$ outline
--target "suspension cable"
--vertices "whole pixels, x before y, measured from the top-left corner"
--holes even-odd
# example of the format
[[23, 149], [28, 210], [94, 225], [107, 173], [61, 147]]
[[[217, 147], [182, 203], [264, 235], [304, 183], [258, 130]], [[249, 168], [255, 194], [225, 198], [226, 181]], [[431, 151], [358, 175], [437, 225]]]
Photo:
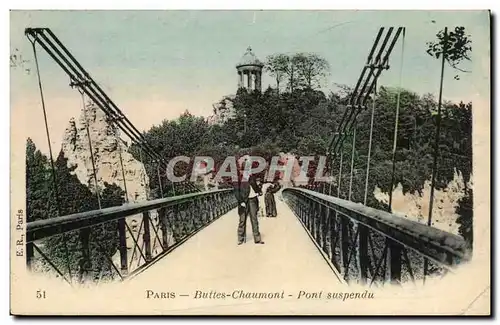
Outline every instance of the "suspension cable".
[[98, 182], [97, 178], [97, 174], [92, 144], [89, 127], [89, 122], [87, 117], [84, 93], [83, 90], [79, 89], [79, 91], [81, 95], [83, 107], [83, 113], [84, 117], [87, 136], [88, 140], [89, 148], [91, 159], [92, 164], [95, 187], [96, 195], [99, 209], [102, 209], [100, 194]]
[[357, 126], [357, 122], [355, 119], [355, 123], [353, 133], [352, 146], [351, 159], [350, 174], [349, 189], [348, 196], [348, 200], [351, 201], [352, 189], [353, 177], [354, 157], [355, 150], [356, 132]]
[[403, 28], [402, 43], [401, 58], [399, 76], [399, 84], [397, 96], [396, 111], [394, 131], [393, 147], [392, 154], [392, 171], [390, 187], [389, 194], [389, 212], [392, 212], [392, 207], [393, 189], [395, 178], [395, 157], [397, 144], [398, 130], [399, 118], [400, 102], [401, 90], [402, 78], [403, 62], [404, 58], [405, 38], [405, 32], [406, 28]]
[[[144, 167], [144, 171], [146, 174], [142, 176], [142, 181], [145, 186], [146, 184], [146, 178], [147, 174], [145, 165], [143, 162], [142, 146], [140, 144], [139, 146], [139, 154], [140, 164], [141, 162], [143, 169]], [[149, 194], [147, 189], [146, 192], [146, 200], [149, 200], [150, 198], [148, 194]]]
[[343, 156], [343, 147], [341, 147], [339, 169], [338, 183], [337, 190], [337, 197], [340, 198], [340, 192], [341, 182], [342, 174]]
[[42, 109], [44, 117], [45, 127], [48, 144], [51, 166], [51, 170], [52, 174], [54, 191], [55, 195], [58, 216], [60, 216], [60, 206], [58, 186], [57, 180], [55, 172], [55, 168], [53, 156], [49, 129], [48, 124], [45, 104], [43, 91], [38, 61], [37, 57], [37, 53], [35, 43], [35, 41], [32, 41], [33, 50], [35, 63], [37, 74], [39, 89], [41, 100]]
[[165, 197], [164, 196], [162, 183], [160, 169], [160, 163], [158, 162], [157, 166], [157, 170], [159, 186], [161, 198]]
[[373, 89], [373, 100], [371, 114], [370, 132], [369, 139], [369, 144], [367, 162], [367, 167], [365, 183], [364, 202], [363, 204], [366, 206], [367, 202], [368, 189], [369, 177], [370, 164], [373, 133], [374, 115], [375, 108], [376, 104], [377, 86], [375, 80], [375, 85]]
[[[50, 158], [52, 179], [53, 179], [53, 186], [56, 206], [57, 212], [57, 216], [61, 216], [61, 210], [59, 194], [57, 179], [56, 175], [51, 143], [47, 117], [45, 103], [41, 78], [35, 43], [36, 39], [34, 38], [33, 40], [29, 39], [32, 45], [35, 63], [40, 94], [45, 126]], [[68, 270], [70, 285], [72, 282], [72, 274], [70, 265], [69, 260], [69, 251], [67, 245], [66, 238], [66, 234], [62, 234], [63, 244], [66, 257], [66, 266]]]
[[119, 137], [119, 130], [117, 124], [116, 126], [116, 121], [113, 122], [115, 122], [114, 126], [115, 130], [115, 138], [117, 143], [118, 149], [119, 157], [122, 173], [123, 181], [125, 196], [125, 202], [128, 203], [129, 203], [128, 193], [126, 181], [125, 177], [125, 173], [123, 164], [122, 153], [121, 140]]

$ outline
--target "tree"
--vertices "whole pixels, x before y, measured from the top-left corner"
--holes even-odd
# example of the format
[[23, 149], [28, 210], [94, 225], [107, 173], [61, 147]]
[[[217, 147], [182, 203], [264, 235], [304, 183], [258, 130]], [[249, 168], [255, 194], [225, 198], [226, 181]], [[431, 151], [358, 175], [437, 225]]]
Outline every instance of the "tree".
[[466, 241], [470, 248], [472, 248], [473, 240], [473, 196], [472, 189], [468, 189], [466, 194], [459, 202], [457, 209], [457, 214], [460, 216], [457, 218], [457, 222], [459, 225], [459, 233]]
[[[68, 168], [66, 159], [61, 151], [55, 163], [58, 199], [51, 190], [51, 196], [52, 200], [53, 206], [58, 206], [59, 215], [61, 216], [98, 209], [97, 199], [86, 186], [80, 183], [76, 176], [71, 174], [74, 168]], [[87, 260], [86, 256], [89, 252], [83, 249], [81, 237], [82, 233], [79, 229], [47, 238], [44, 245], [47, 249], [47, 254], [53, 264], [57, 266], [61, 272], [68, 272], [72, 277], [77, 273], [80, 278], [86, 273], [90, 266], [86, 264]]]
[[280, 88], [280, 84], [286, 74], [286, 70], [289, 63], [289, 57], [285, 54], [274, 54], [267, 57], [265, 66], [265, 70], [275, 79], [276, 83], [276, 88], [279, 93]]
[[[460, 68], [459, 65], [463, 60], [471, 61], [470, 56], [470, 52], [472, 51], [470, 35], [466, 35], [464, 26], [455, 27], [454, 31], [447, 33], [447, 28], [436, 33], [437, 41], [431, 42], [427, 42], [427, 53], [437, 59], [442, 55], [452, 68], [462, 72], [470, 72]], [[455, 75], [455, 79], [459, 79], [459, 75]]]
[[314, 53], [300, 53], [295, 55], [298, 77], [304, 82], [307, 87], [311, 89], [315, 88], [320, 87], [322, 79], [328, 74], [329, 70], [329, 64], [327, 60]]
[[287, 83], [287, 88], [291, 94], [292, 93], [299, 88], [306, 88], [313, 89], [319, 87], [322, 79], [324, 77], [329, 73], [329, 64], [325, 59], [314, 53], [299, 53], [291, 55], [279, 53], [267, 57], [265, 68], [276, 80], [276, 86], [279, 91], [282, 79], [285, 79]]
[[282, 78], [286, 78], [287, 82], [287, 86], [286, 87], [292, 94], [294, 90], [299, 84], [300, 80], [297, 73], [297, 58], [295, 55], [291, 56], [286, 54], [276, 54], [269, 57], [266, 64], [266, 71], [268, 71], [276, 78], [277, 82], [277, 88], [279, 91], [279, 82]]
[[51, 205], [50, 192], [50, 186], [52, 185], [50, 172], [48, 168], [49, 165], [47, 157], [40, 152], [32, 140], [28, 137], [26, 145], [26, 195], [27, 217], [28, 222], [49, 218], [57, 214], [55, 207]]
[[[464, 26], [455, 27], [454, 31], [449, 32], [447, 27], [436, 34], [437, 41], [427, 43], [427, 53], [438, 60], [441, 56], [441, 74], [437, 114], [436, 119], [436, 127], [434, 147], [434, 159], [432, 171], [431, 187], [428, 222], [428, 226], [431, 224], [434, 199], [434, 191], [438, 167], [437, 165], [440, 148], [440, 139], [441, 115], [442, 97], [444, 73], [444, 66], [446, 61], [454, 69], [459, 71], [466, 72], [457, 66], [464, 60], [470, 61], [470, 52], [472, 51], [470, 35], [466, 35]], [[427, 270], [427, 259], [425, 261], [424, 272]], [[459, 79], [458, 75], [455, 75], [454, 79]], [[473, 214], [470, 214], [471, 219]], [[472, 218], [470, 221], [472, 225]]]

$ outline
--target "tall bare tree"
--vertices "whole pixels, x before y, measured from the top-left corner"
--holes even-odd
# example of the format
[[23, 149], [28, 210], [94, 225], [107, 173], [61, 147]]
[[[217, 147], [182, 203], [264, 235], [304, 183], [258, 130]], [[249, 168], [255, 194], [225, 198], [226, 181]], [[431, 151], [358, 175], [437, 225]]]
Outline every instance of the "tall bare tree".
[[[436, 182], [440, 141], [441, 111], [445, 61], [454, 69], [463, 72], [468, 72], [457, 66], [464, 60], [470, 61], [470, 53], [472, 50], [470, 36], [465, 34], [465, 28], [460, 26], [449, 32], [447, 26], [436, 34], [437, 41], [427, 43], [427, 53], [431, 56], [441, 60], [441, 68], [440, 85], [438, 103], [438, 108], [436, 118], [436, 128], [434, 146], [433, 164], [432, 173], [430, 194], [429, 213], [427, 222], [427, 226], [431, 226], [432, 220], [434, 197], [434, 190]], [[424, 258], [424, 280], [427, 273], [428, 265], [428, 260]], [[458, 75], [454, 75], [454, 79], [459, 79]]]

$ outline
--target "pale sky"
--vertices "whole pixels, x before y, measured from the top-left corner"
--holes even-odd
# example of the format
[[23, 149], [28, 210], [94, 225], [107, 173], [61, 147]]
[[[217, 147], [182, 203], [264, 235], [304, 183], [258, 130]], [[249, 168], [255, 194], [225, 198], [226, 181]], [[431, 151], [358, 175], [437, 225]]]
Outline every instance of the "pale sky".
[[[401, 86], [419, 93], [437, 93], [439, 88], [440, 63], [426, 54], [426, 42], [435, 39], [435, 34], [444, 27], [464, 26], [472, 38], [472, 63], [465, 63], [462, 67], [473, 72], [462, 75], [459, 81], [452, 79], [455, 73], [447, 67], [443, 95], [445, 99], [471, 101], [485, 100], [485, 85], [489, 85], [489, 19], [487, 11], [248, 11], [12, 11], [11, 16], [11, 53], [17, 48], [26, 60], [33, 60], [31, 45], [23, 34], [26, 27], [49, 27], [111, 98], [140, 130], [146, 130], [165, 119], [175, 118], [186, 109], [196, 115], [209, 116], [212, 112], [212, 105], [225, 95], [234, 94], [237, 86], [236, 64], [250, 45], [261, 62], [272, 53], [314, 52], [326, 58], [330, 64], [330, 75], [322, 88], [327, 94], [335, 82], [352, 86], [358, 78], [379, 27], [406, 26], [402, 79]], [[78, 116], [82, 105], [79, 93], [68, 86], [70, 80], [40, 47], [38, 55], [54, 152], [58, 153], [63, 133], [70, 118]], [[47, 144], [34, 66], [28, 62], [31, 74], [27, 74], [21, 69], [11, 69], [11, 109], [23, 112], [25, 137], [32, 137], [39, 148], [47, 153]], [[382, 72], [379, 85], [398, 86], [402, 47], [401, 38], [391, 55], [390, 70]], [[265, 75], [262, 84], [264, 90], [273, 80]]]

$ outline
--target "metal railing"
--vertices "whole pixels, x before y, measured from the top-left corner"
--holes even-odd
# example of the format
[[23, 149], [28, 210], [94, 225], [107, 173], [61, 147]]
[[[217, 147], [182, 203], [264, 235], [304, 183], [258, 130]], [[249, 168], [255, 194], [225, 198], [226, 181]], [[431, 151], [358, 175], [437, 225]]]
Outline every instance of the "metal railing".
[[[410, 280], [414, 282], [420, 279], [424, 281], [426, 276], [443, 276], [458, 265], [470, 259], [470, 253], [464, 240], [459, 236], [383, 211], [302, 188], [288, 188], [283, 190], [283, 197], [301, 222], [323, 255], [346, 282], [357, 282], [363, 284], [382, 284], [388, 281], [399, 284]], [[432, 266], [425, 276], [423, 271], [424, 259], [428, 260]]]
[[31, 222], [27, 223], [27, 262], [29, 270], [41, 272], [55, 272], [56, 276], [61, 277], [69, 283], [93, 281], [98, 282], [125, 278], [137, 273], [153, 262], [166, 255], [190, 237], [236, 206], [236, 201], [231, 189], [208, 191], [124, 205]]

